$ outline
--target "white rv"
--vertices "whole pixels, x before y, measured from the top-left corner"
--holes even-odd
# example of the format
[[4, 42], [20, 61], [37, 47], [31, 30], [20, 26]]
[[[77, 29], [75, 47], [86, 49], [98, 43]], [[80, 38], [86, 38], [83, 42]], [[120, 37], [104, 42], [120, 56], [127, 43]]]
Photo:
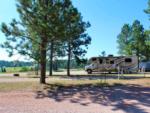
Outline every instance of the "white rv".
[[135, 56], [121, 56], [115, 57], [111, 55], [107, 56], [109, 57], [94, 57], [90, 58], [89, 62], [90, 64], [86, 66], [85, 67], [85, 72], [86, 70], [88, 74], [91, 74], [93, 72], [107, 72], [109, 73], [116, 72], [120, 71], [118, 72], [128, 73], [137, 72], [138, 70], [137, 66], [138, 64], [138, 58]]

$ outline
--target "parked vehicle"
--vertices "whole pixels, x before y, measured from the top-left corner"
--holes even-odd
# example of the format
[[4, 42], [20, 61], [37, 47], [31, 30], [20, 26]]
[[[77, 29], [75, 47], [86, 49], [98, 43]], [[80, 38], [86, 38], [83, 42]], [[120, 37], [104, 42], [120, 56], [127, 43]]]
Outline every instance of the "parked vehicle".
[[139, 65], [139, 71], [142, 72], [150, 72], [150, 61], [146, 62], [141, 62]]
[[90, 61], [90, 65], [85, 66], [85, 72], [86, 70], [88, 74], [91, 74], [93, 72], [107, 72], [109, 73], [121, 71], [125, 73], [129, 73], [136, 72], [138, 71], [137, 64], [138, 64], [138, 60], [136, 56], [121, 56], [115, 57], [111, 55], [112, 56], [104, 57], [94, 57], [90, 58], [89, 63]]

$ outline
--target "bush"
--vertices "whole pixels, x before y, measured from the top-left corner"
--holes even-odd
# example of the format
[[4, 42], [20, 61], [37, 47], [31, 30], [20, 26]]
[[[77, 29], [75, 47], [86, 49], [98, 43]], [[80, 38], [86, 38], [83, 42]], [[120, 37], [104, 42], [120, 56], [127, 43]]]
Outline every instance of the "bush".
[[25, 72], [30, 71], [32, 70], [28, 67], [21, 67], [20, 71], [18, 72]]

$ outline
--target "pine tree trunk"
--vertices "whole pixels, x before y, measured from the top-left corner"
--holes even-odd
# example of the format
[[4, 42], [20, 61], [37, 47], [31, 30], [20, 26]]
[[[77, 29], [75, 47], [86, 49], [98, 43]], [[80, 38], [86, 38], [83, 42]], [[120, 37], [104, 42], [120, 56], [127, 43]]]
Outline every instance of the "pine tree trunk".
[[138, 70], [139, 68], [139, 64], [140, 60], [139, 59], [139, 55], [137, 56], [138, 58]]
[[[47, 36], [46, 38], [48, 31], [47, 33], [47, 29], [44, 29], [43, 32], [44, 34], [42, 38], [41, 45], [41, 56], [40, 61], [41, 59], [40, 66], [41, 64], [40, 68], [41, 72], [40, 82], [41, 84], [45, 84], [46, 82], [45, 78], [46, 80], [46, 57], [47, 49], [46, 51], [47, 43]], [[48, 0], [45, 0], [43, 1], [46, 6], [48, 7]], [[45, 21], [48, 21], [47, 16], [49, 15], [45, 15], [44, 17]]]
[[58, 63], [56, 58], [55, 63], [55, 71], [58, 71]]
[[70, 76], [70, 67], [71, 55], [71, 46], [69, 41], [68, 44], [68, 56], [67, 69], [67, 76]]
[[35, 74], [38, 75], [39, 75], [38, 71], [39, 73], [39, 60], [37, 63], [37, 67], [35, 67]]
[[139, 65], [140, 61], [139, 57], [140, 58], [139, 52], [139, 48], [137, 51], [138, 63], [138, 71], [139, 69]]
[[41, 71], [40, 82], [41, 84], [45, 84], [47, 82], [45, 81], [46, 75], [46, 41], [44, 41], [44, 38], [41, 44], [41, 51], [40, 49], [41, 53], [41, 58], [40, 56], [41, 60], [40, 58], [41, 62], [40, 63], [41, 67], [40, 69]]
[[53, 48], [54, 44], [53, 41], [51, 41], [50, 50], [51, 48], [50, 52], [50, 56], [49, 69], [49, 76], [52, 76], [53, 75], [52, 70], [53, 72]]

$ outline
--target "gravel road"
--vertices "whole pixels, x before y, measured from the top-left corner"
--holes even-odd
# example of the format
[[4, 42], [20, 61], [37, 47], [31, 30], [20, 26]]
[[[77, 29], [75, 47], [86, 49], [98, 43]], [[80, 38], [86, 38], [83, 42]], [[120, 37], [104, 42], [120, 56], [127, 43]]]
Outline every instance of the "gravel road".
[[21, 91], [9, 92], [1, 92], [0, 95], [0, 113], [150, 113], [150, 87], [141, 87], [137, 85], [129, 85], [127, 86], [121, 86], [105, 88], [95, 87], [79, 87], [65, 88], [61, 88], [55, 91], [50, 91], [44, 92], [40, 91], [34, 92]]

